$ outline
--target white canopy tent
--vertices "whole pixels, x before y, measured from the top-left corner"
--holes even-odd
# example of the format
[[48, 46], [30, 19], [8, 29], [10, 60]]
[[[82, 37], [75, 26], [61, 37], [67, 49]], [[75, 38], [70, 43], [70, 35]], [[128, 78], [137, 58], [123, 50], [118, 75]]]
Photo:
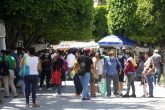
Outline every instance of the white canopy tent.
[[95, 41], [85, 42], [71, 41], [61, 41], [57, 47], [55, 48], [99, 48], [98, 42], [97, 44]]

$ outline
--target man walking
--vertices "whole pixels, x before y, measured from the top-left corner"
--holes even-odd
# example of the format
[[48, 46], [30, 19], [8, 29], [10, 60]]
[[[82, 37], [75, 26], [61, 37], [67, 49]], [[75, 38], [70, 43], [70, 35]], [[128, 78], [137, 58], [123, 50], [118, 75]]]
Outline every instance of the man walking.
[[[158, 54], [158, 50], [156, 49], [155, 48], [154, 53], [152, 56], [153, 60], [156, 70], [156, 74], [154, 76], [154, 82], [156, 86], [156, 82], [158, 84], [160, 84], [161, 70], [161, 62], [162, 64], [161, 56], [162, 55]], [[156, 80], [157, 77], [157, 82]]]

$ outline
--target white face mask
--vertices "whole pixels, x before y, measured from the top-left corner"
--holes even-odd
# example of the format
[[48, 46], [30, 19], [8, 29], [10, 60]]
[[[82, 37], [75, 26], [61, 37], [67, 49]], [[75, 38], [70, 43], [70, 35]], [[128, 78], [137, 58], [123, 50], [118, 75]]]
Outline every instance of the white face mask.
[[118, 55], [118, 58], [121, 58], [122, 56], [123, 55]]
[[115, 56], [110, 56], [110, 59], [113, 59], [114, 57]]
[[14, 53], [17, 54], [17, 50], [14, 50]]

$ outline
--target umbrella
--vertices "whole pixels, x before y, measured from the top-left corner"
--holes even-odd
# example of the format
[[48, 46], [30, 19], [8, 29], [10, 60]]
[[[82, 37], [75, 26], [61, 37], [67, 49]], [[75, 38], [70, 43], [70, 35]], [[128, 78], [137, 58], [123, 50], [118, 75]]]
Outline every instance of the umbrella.
[[119, 36], [114, 35], [110, 35], [108, 36], [107, 36], [100, 40], [98, 43], [100, 46], [124, 46], [122, 45], [133, 46], [134, 45], [134, 41], [130, 40], [127, 38], [126, 38]]

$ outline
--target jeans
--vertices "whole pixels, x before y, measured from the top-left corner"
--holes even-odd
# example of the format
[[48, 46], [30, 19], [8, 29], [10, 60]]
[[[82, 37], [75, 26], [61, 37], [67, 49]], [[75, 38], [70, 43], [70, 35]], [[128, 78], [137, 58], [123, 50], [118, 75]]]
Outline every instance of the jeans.
[[107, 96], [111, 96], [111, 80], [113, 80], [113, 90], [114, 90], [113, 94], [116, 95], [118, 90], [118, 86], [119, 78], [118, 72], [117, 74], [110, 75], [106, 74], [106, 84], [107, 92]]
[[76, 91], [76, 94], [81, 94], [82, 92], [82, 86], [78, 75], [76, 74], [73, 78]]
[[90, 80], [90, 73], [88, 72], [86, 72], [84, 76], [80, 76], [79, 74], [79, 78], [82, 85], [82, 98], [89, 98], [89, 93], [88, 84]]
[[135, 95], [135, 87], [134, 83], [135, 77], [135, 72], [128, 72], [126, 76], [127, 76], [127, 87], [126, 94], [129, 95], [130, 89], [130, 85], [132, 88], [132, 95]]
[[[154, 84], [156, 84], [156, 82], [159, 83], [160, 81], [161, 74], [161, 70], [160, 67], [156, 67], [156, 74], [154, 74]], [[157, 77], [157, 81], [156, 81], [156, 77]], [[156, 75], [157, 75], [157, 76], [156, 76]]]
[[153, 75], [147, 75], [146, 78], [149, 88], [149, 95], [152, 96], [153, 94], [153, 88], [154, 90], [153, 83]]
[[62, 82], [60, 84], [56, 84], [55, 87], [56, 90], [57, 88], [57, 93], [60, 94], [61, 94]]
[[36, 92], [38, 80], [38, 75], [28, 75], [30, 76], [25, 76], [24, 79], [25, 85], [25, 89], [26, 103], [29, 104], [29, 100], [30, 92], [32, 92], [32, 101], [34, 105], [36, 102], [35, 98], [36, 100]]

